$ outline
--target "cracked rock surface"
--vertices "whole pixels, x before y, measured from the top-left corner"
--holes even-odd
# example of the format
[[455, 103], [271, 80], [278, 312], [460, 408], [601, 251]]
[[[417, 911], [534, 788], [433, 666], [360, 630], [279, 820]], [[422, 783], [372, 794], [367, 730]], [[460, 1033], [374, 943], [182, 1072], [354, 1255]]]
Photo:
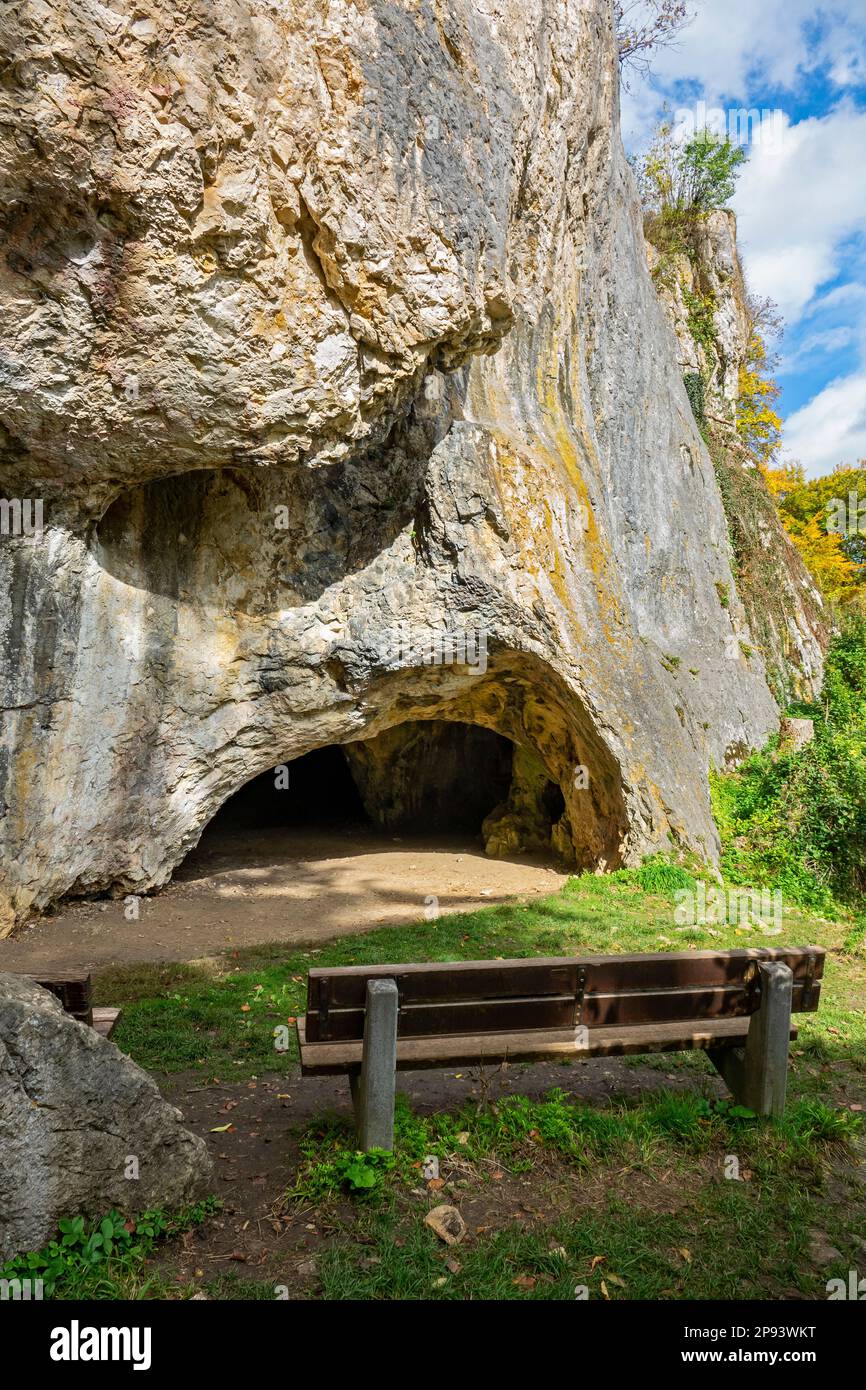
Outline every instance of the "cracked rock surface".
[[[627, 864], [674, 839], [712, 858], [717, 850], [706, 772], [766, 738], [778, 717], [731, 575], [728, 533], [713, 470], [686, 399], [675, 342], [648, 275], [635, 190], [618, 135], [617, 56], [605, 0], [346, 0], [132, 5], [40, 2], [5, 7], [5, 44], [10, 53], [0, 164], [3, 356], [0, 380], [0, 487], [7, 498], [43, 500], [44, 532], [1, 538], [2, 728], [0, 743], [0, 933], [65, 894], [143, 892], [165, 883], [223, 801], [254, 775], [321, 745], [370, 739], [411, 720], [466, 721], [505, 736], [529, 753], [564, 799], [556, 845], [580, 866]], [[447, 634], [486, 660], [430, 661], [430, 634]]]

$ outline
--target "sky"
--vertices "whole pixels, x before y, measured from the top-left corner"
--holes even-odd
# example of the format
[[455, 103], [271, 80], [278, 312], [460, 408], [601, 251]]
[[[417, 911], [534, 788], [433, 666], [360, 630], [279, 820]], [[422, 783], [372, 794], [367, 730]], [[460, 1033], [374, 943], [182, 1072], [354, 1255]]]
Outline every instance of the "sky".
[[784, 420], [783, 459], [802, 463], [809, 478], [866, 458], [866, 0], [688, 0], [694, 17], [671, 48], [654, 53], [649, 77], [632, 72], [622, 96], [623, 137], [630, 152], [644, 149], [664, 112], [719, 110], [755, 109], [768, 114], [753, 125], [733, 202], [748, 286], [755, 295], [776, 301], [786, 326], [774, 347], [779, 359], [775, 373], [781, 392], [778, 408]]

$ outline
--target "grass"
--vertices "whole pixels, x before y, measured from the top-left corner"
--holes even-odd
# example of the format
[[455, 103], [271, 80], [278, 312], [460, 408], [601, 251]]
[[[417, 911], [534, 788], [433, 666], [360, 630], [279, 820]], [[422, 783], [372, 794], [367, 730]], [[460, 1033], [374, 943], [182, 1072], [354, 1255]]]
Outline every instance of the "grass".
[[772, 1189], [756, 1201], [752, 1184], [729, 1182], [690, 1188], [688, 1215], [652, 1209], [616, 1193], [579, 1219], [560, 1216], [540, 1228], [528, 1229], [514, 1224], [457, 1250], [456, 1268], [449, 1268], [420, 1219], [404, 1221], [393, 1210], [376, 1215], [365, 1225], [366, 1259], [358, 1261], [358, 1248], [348, 1237], [334, 1242], [321, 1263], [321, 1296], [326, 1299], [516, 1299], [573, 1300], [578, 1296], [607, 1300], [772, 1298], [784, 1295], [820, 1296], [826, 1281], [804, 1259], [810, 1206], [805, 1195]]
[[661, 1092], [636, 1102], [617, 1101], [603, 1109], [571, 1100], [556, 1088], [540, 1101], [513, 1094], [490, 1106], [467, 1105], [455, 1114], [444, 1112], [424, 1117], [415, 1115], [401, 1098], [396, 1111], [394, 1152], [355, 1153], [351, 1132], [341, 1123], [325, 1121], [312, 1125], [301, 1144], [305, 1160], [287, 1199], [318, 1204], [347, 1190], [380, 1199], [407, 1184], [417, 1184], [423, 1160], [434, 1155], [442, 1166], [457, 1162], [463, 1170], [490, 1161], [513, 1172], [532, 1171], [539, 1152], [568, 1160], [574, 1168], [591, 1171], [606, 1163], [619, 1170], [681, 1167], [710, 1152], [740, 1154], [748, 1171], [766, 1180], [792, 1171], [819, 1173], [820, 1145], [852, 1141], [860, 1127], [856, 1114], [830, 1108], [821, 1101], [802, 1099], [791, 1104], [782, 1120], [772, 1125], [759, 1123], [753, 1113], [730, 1102], [687, 1093]]
[[[306, 973], [310, 967], [373, 963], [674, 950], [810, 944], [824, 945], [828, 951], [820, 1012], [801, 1019], [801, 1051], [858, 1067], [866, 1066], [866, 955], [860, 927], [853, 918], [835, 922], [786, 902], [783, 938], [755, 926], [725, 924], [677, 928], [675, 894], [695, 883], [691, 872], [658, 858], [638, 869], [572, 878], [561, 892], [530, 904], [509, 904], [341, 938], [320, 949], [303, 951], [276, 944], [232, 952], [208, 966], [180, 964], [135, 965], [103, 971], [95, 981], [95, 1002], [124, 1006], [124, 1016], [115, 1036], [118, 1045], [149, 1070], [168, 1073], [192, 1068], [224, 1080], [283, 1070], [297, 1059], [293, 1021], [305, 1008]], [[706, 1070], [704, 1058], [694, 1057], [691, 1064]], [[276, 1049], [288, 1034], [288, 1051]], [[669, 1070], [669, 1058], [658, 1064]]]
[[[783, 936], [757, 921], [677, 930], [676, 905], [696, 881], [692, 869], [657, 858], [639, 869], [571, 879], [558, 894], [527, 904], [517, 903], [345, 937], [313, 951], [274, 945], [234, 951], [205, 965], [139, 965], [103, 972], [96, 981], [98, 999], [125, 1007], [116, 1041], [141, 1064], [156, 1071], [192, 1070], [227, 1081], [285, 1069], [294, 1059], [293, 1019], [303, 1010], [307, 969], [321, 965], [809, 944], [823, 944], [828, 951], [819, 1013], [800, 1017], [800, 1037], [792, 1049], [788, 1110], [779, 1122], [761, 1122], [716, 1099], [712, 1068], [702, 1053], [626, 1059], [626, 1065], [656, 1068], [692, 1084], [588, 1105], [555, 1090], [539, 1101], [513, 1094], [495, 1104], [479, 1103], [422, 1117], [399, 1103], [395, 1154], [358, 1156], [346, 1125], [324, 1116], [300, 1135], [300, 1159], [276, 1214], [290, 1224], [296, 1211], [323, 1229], [313, 1283], [295, 1278], [282, 1245], [256, 1280], [221, 1274], [204, 1285], [212, 1298], [273, 1298], [283, 1284], [296, 1296], [332, 1299], [574, 1299], [576, 1288], [599, 1299], [824, 1297], [825, 1280], [863, 1261], [851, 1232], [866, 1230], [866, 1184], [850, 1183], [844, 1202], [825, 1200], [828, 1180], [855, 1167], [864, 1143], [858, 1132], [866, 1069], [866, 961], [860, 918], [848, 913], [836, 921], [784, 901]], [[452, 1202], [468, 1215], [469, 1232], [460, 1246], [445, 1247], [423, 1221], [431, 1206]], [[816, 1225], [841, 1254], [841, 1267], [817, 1267], [809, 1252], [809, 1231]], [[171, 1282], [169, 1259], [144, 1296], [187, 1297], [191, 1291]], [[443, 1183], [428, 1188], [421, 1167], [429, 1155], [438, 1157]], [[274, 1028], [289, 1029], [290, 1051], [275, 1051]], [[731, 1155], [744, 1178], [725, 1180]]]

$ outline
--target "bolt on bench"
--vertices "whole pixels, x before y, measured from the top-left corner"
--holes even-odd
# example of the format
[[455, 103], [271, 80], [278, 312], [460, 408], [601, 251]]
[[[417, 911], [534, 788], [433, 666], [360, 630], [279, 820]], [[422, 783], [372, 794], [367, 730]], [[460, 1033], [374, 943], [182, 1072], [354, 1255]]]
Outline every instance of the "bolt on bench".
[[348, 1074], [352, 1090], [360, 1148], [392, 1148], [396, 1070], [519, 1061], [704, 1049], [739, 1103], [762, 1115], [780, 1115], [784, 1110], [789, 1041], [797, 1036], [790, 1014], [817, 1010], [824, 964], [823, 947], [784, 948], [349, 967], [309, 971], [307, 1013], [296, 1021], [303, 1075]]

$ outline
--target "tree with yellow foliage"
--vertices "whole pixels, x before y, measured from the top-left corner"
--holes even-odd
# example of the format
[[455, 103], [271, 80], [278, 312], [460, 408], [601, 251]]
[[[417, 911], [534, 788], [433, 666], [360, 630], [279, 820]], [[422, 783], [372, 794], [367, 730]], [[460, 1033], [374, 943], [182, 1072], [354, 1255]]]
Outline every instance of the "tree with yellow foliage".
[[866, 461], [862, 461], [856, 468], [840, 466], [828, 475], [807, 481], [801, 465], [791, 464], [776, 468], [763, 467], [762, 471], [779, 510], [783, 524], [823, 593], [831, 602], [845, 604], [855, 597], [866, 593]]
[[736, 427], [741, 439], [760, 466], [767, 468], [781, 442], [782, 422], [774, 407], [779, 395], [779, 387], [769, 373], [769, 361], [765, 343], [757, 327], [753, 326], [748, 340], [747, 355], [739, 373]]

